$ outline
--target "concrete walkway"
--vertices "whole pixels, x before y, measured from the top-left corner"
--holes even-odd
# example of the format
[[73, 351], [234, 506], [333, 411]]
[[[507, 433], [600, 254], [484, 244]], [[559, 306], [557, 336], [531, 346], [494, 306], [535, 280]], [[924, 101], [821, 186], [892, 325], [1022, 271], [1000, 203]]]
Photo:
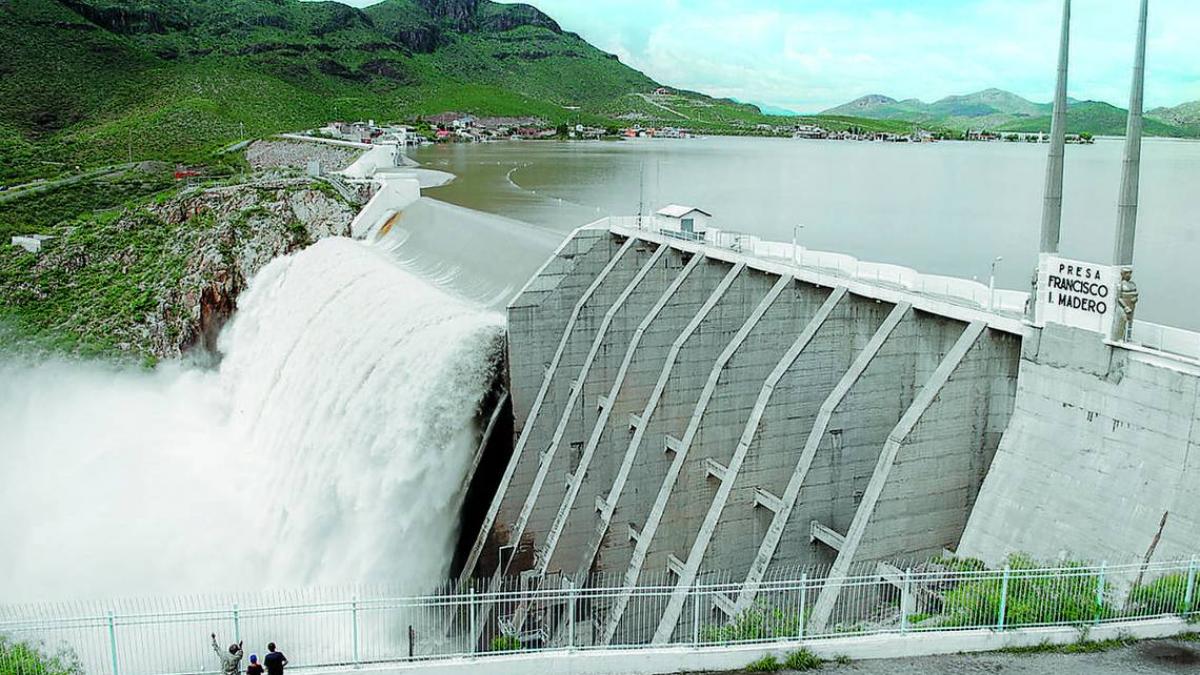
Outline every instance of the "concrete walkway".
[[845, 665], [827, 664], [817, 672], [842, 675], [965, 675], [1001, 673], [1009, 675], [1149, 675], [1200, 672], [1200, 647], [1195, 643], [1170, 640], [1153, 640], [1109, 651], [1078, 654], [1038, 653], [1027, 654], [997, 653], [893, 659], [855, 662]]

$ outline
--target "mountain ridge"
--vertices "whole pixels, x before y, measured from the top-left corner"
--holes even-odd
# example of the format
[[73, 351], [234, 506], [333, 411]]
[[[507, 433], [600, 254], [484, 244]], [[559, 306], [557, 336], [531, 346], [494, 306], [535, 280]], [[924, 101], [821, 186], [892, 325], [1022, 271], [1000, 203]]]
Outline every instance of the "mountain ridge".
[[[1049, 131], [1053, 107], [1051, 103], [1037, 103], [1000, 88], [990, 88], [967, 94], [946, 96], [930, 104], [915, 98], [900, 100], [881, 94], [871, 94], [824, 111], [821, 115], [852, 115], [876, 119], [928, 124], [940, 124], [952, 129], [1026, 132]], [[1068, 98], [1068, 132], [1101, 135], [1123, 135], [1128, 111], [1107, 103]], [[1147, 112], [1145, 129], [1148, 134], [1159, 136], [1200, 136], [1200, 102], [1169, 108], [1160, 108]]]

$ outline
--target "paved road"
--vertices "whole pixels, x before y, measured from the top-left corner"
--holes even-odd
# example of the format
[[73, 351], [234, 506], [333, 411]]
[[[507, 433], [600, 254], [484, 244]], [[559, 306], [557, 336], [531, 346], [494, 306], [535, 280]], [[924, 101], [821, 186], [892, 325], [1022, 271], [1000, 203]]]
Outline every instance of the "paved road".
[[651, 105], [677, 116], [685, 120], [691, 120], [689, 116], [661, 104], [651, 99], [649, 95], [639, 93], [635, 94]]
[[138, 163], [126, 163], [98, 168], [58, 179], [13, 186], [0, 193], [0, 203], [50, 190], [56, 188], [76, 183], [84, 180], [113, 174], [133, 168]]
[[842, 666], [831, 664], [816, 672], [834, 675], [977, 675], [1000, 673], [1004, 675], [1146, 675], [1200, 673], [1200, 644], [1167, 640], [1154, 640], [1111, 651], [1085, 654], [1011, 654], [997, 653], [856, 662]]

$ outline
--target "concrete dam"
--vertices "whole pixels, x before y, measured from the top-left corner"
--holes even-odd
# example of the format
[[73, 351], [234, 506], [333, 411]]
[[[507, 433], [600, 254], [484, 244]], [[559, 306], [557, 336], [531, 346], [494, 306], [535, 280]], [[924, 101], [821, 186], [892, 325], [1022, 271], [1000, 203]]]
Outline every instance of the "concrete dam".
[[[577, 230], [508, 306], [508, 371], [514, 440], [487, 511], [463, 536], [462, 582], [493, 589], [502, 578], [521, 585], [660, 585], [670, 589], [654, 607], [632, 607], [628, 594], [592, 606], [595, 642], [668, 641], [681, 630], [686, 590], [695, 583], [735, 582], [738, 590], [715, 602], [714, 610], [730, 617], [754, 605], [758, 584], [807, 569], [824, 569], [831, 578], [866, 571], [897, 575], [893, 561], [969, 555], [996, 565], [1018, 550], [1049, 560], [1066, 556], [1126, 561], [1141, 556], [1164, 520], [1158, 554], [1184, 554], [1200, 535], [1200, 511], [1194, 499], [1200, 446], [1200, 365], [1191, 358], [1145, 348], [1109, 345], [1092, 333], [1050, 323], [1039, 329], [1017, 316], [883, 284], [868, 283], [815, 268], [611, 219]], [[814, 629], [839, 616], [839, 586], [830, 584], [810, 604]], [[498, 619], [519, 630], [526, 617], [519, 607]]]

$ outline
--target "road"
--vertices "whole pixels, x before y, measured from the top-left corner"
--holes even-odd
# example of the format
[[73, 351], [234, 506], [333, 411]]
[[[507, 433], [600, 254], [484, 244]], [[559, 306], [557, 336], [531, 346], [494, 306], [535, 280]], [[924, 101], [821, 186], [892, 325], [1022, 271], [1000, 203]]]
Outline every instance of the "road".
[[689, 120], [692, 119], [688, 116], [659, 103], [651, 99], [649, 95], [641, 93], [634, 94], [649, 104], [681, 118], [685, 120]]
[[1149, 640], [1126, 647], [1103, 652], [1076, 654], [1042, 653], [1022, 654], [996, 653], [853, 662], [845, 665], [828, 664], [817, 673], [832, 675], [978, 675], [1000, 673], [1007, 675], [1156, 675], [1200, 672], [1200, 644], [1170, 640]]
[[76, 183], [86, 179], [99, 177], [125, 171], [137, 165], [135, 162], [103, 167], [53, 180], [37, 182], [14, 186], [0, 193], [0, 203], [46, 191], [52, 189]]

